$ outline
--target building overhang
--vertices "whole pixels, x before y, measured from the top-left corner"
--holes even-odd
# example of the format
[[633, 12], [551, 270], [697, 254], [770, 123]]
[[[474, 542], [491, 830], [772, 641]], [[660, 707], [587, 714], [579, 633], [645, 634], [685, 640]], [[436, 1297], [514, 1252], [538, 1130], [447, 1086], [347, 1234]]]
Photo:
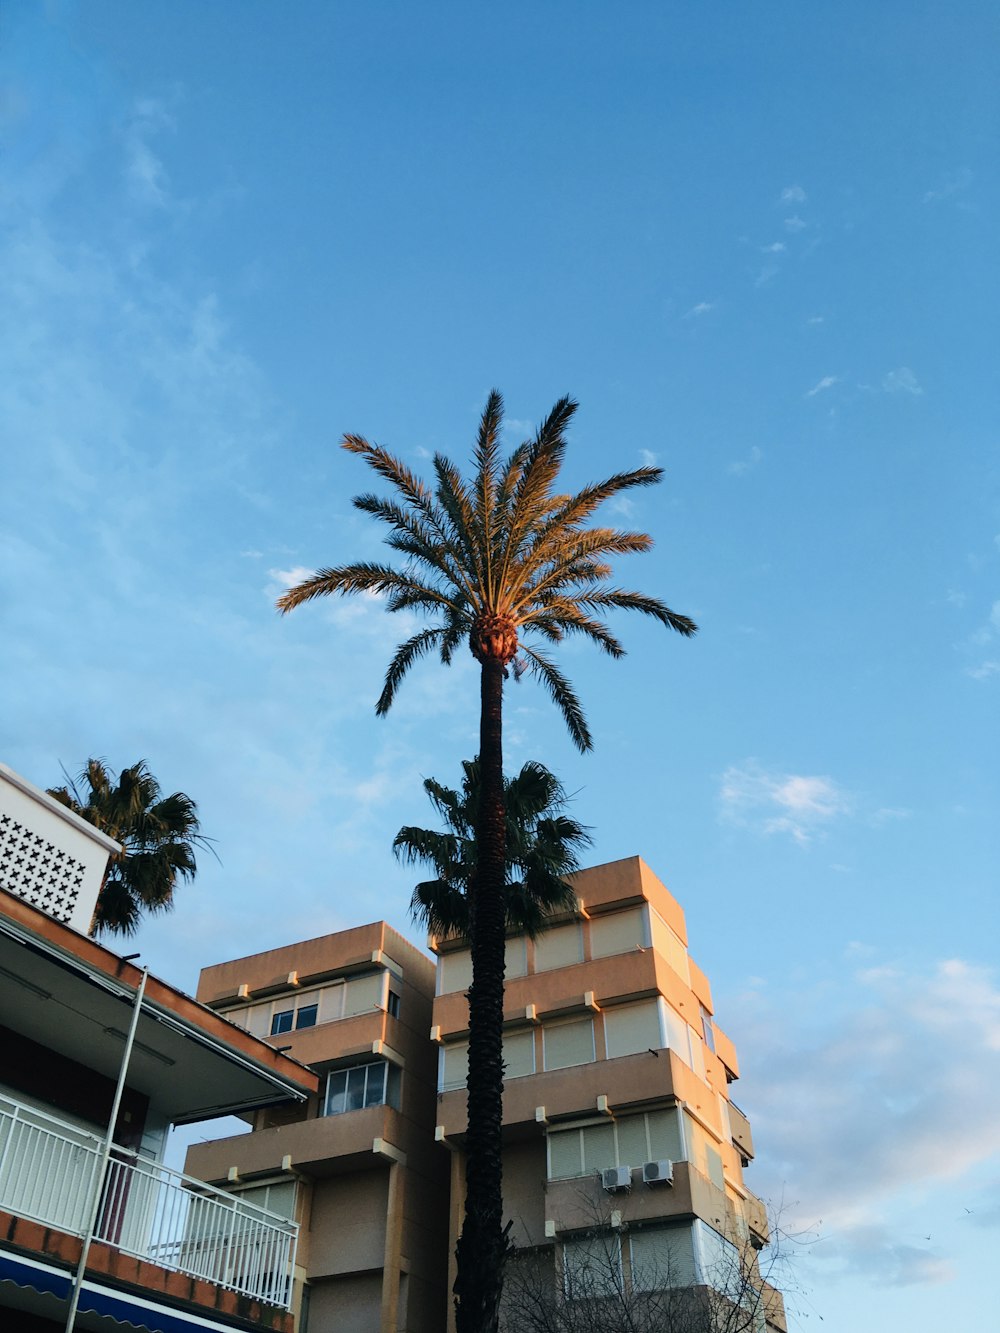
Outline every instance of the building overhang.
[[[0, 1009], [5, 1025], [32, 1041], [81, 1064], [112, 1080], [117, 1079], [141, 973], [134, 965], [10, 895], [0, 892]], [[146, 1095], [162, 1117], [174, 1123], [189, 1123], [290, 1100], [303, 1100], [318, 1089], [318, 1078], [311, 1070], [273, 1049], [160, 980], [149, 977], [128, 1072], [128, 1086]]]

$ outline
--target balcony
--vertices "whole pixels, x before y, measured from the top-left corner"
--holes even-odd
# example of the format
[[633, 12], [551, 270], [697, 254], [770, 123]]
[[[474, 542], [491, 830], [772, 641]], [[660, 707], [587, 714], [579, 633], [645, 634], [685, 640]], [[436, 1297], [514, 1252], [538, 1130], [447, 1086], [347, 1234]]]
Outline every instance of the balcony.
[[5, 1096], [0, 1099], [0, 1206], [1, 1210], [82, 1238], [99, 1196], [94, 1239], [133, 1257], [287, 1311], [290, 1307], [297, 1224], [181, 1173], [138, 1157], [126, 1149], [114, 1146], [103, 1179], [99, 1179], [104, 1147], [102, 1139]]

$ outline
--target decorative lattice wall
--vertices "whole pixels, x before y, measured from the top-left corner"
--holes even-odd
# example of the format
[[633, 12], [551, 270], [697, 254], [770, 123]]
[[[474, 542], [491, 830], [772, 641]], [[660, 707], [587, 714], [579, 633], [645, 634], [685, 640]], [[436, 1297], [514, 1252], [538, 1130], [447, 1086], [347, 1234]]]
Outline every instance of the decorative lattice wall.
[[0, 813], [0, 886], [6, 890], [64, 923], [70, 922], [80, 894], [87, 868], [83, 863], [60, 849], [43, 835], [35, 832], [10, 814]]

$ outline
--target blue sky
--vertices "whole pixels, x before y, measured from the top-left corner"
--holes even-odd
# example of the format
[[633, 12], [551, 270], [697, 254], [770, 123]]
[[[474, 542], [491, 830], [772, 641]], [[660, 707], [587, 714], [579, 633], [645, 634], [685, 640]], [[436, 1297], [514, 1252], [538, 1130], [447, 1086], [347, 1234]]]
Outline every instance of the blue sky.
[[476, 742], [477, 686], [472, 659], [415, 669], [388, 721], [372, 714], [385, 661], [406, 629], [370, 603], [316, 605], [279, 621], [273, 599], [301, 570], [379, 554], [380, 533], [348, 504], [369, 477], [336, 443], [350, 429], [389, 445], [420, 470], [437, 448], [464, 459], [489, 388], [504, 391], [513, 446], [564, 392], [581, 400], [566, 472], [570, 486], [655, 458], [667, 479], [614, 517], [653, 532], [655, 552], [622, 563], [621, 581], [659, 595], [702, 626], [692, 643], [624, 618], [625, 662], [571, 644], [561, 658], [587, 705], [597, 748], [578, 757], [546, 697], [528, 681], [508, 689], [508, 767], [536, 757], [560, 774], [594, 835], [593, 862], [640, 852], [686, 907], [692, 953], [713, 980], [718, 1016], [743, 1053], [737, 1100], [752, 1114], [760, 1153], [747, 1182], [817, 1240], [799, 1254], [791, 1326], [863, 1332], [970, 1324], [985, 1307], [1000, 1214], [997, 703], [1000, 686], [1000, 493], [997, 451], [997, 15], [993, 5], [607, 4], [374, 4], [6, 3], [3, 16], [2, 428], [3, 760], [44, 786], [97, 753], [116, 767], [146, 757], [166, 787], [190, 792], [218, 849], [172, 915], [145, 926], [136, 945], [156, 971], [191, 988], [202, 964], [382, 916], [406, 931], [410, 875], [391, 859], [395, 829], [428, 818], [420, 778], [455, 778]]

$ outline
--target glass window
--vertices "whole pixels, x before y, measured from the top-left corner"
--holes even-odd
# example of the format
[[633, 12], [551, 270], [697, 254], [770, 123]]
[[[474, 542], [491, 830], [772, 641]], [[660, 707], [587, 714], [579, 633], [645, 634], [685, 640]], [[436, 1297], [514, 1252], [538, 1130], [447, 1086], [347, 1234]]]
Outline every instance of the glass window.
[[646, 912], [642, 906], [593, 918], [590, 923], [591, 957], [595, 959], [631, 951], [640, 947], [647, 947], [649, 943], [646, 922]]
[[388, 1103], [395, 1105], [398, 1099], [399, 1071], [393, 1067], [394, 1074], [390, 1076], [390, 1068], [387, 1061], [378, 1061], [329, 1072], [324, 1113], [328, 1116]]
[[671, 1005], [661, 998], [659, 1002], [666, 1040], [666, 1044], [687, 1066], [692, 1067], [691, 1045], [686, 1022]]
[[451, 1042], [442, 1048], [441, 1057], [440, 1090], [447, 1091], [466, 1087], [468, 1067], [468, 1042]]
[[317, 1021], [318, 1005], [314, 1003], [310, 1005], [299, 1008], [297, 1012], [295, 1025], [296, 1029], [308, 1028], [315, 1025]]
[[651, 910], [652, 948], [666, 960], [668, 965], [690, 986], [690, 971], [686, 948], [681, 940], [667, 924], [659, 914]]
[[715, 1049], [714, 1028], [713, 1028], [711, 1015], [703, 1004], [700, 1007], [704, 1040], [709, 1050], [714, 1053]]
[[396, 992], [390, 990], [388, 994], [387, 1010], [390, 1016], [398, 1019], [400, 1011], [400, 995]]
[[595, 1060], [593, 1019], [589, 1018], [544, 1027], [544, 1066], [546, 1070], [558, 1069], [589, 1062]]
[[626, 1116], [613, 1122], [595, 1124], [573, 1129], [550, 1131], [547, 1136], [549, 1179], [562, 1179], [586, 1175], [616, 1165], [637, 1169], [647, 1161], [680, 1160], [682, 1156], [678, 1110], [671, 1108]]
[[275, 1035], [285, 1033], [292, 1030], [294, 1010], [291, 1009], [277, 1012], [273, 1015], [270, 1030], [271, 1035]]
[[583, 944], [581, 923], [576, 922], [544, 930], [535, 940], [535, 971], [540, 972], [579, 963], [583, 960]]

